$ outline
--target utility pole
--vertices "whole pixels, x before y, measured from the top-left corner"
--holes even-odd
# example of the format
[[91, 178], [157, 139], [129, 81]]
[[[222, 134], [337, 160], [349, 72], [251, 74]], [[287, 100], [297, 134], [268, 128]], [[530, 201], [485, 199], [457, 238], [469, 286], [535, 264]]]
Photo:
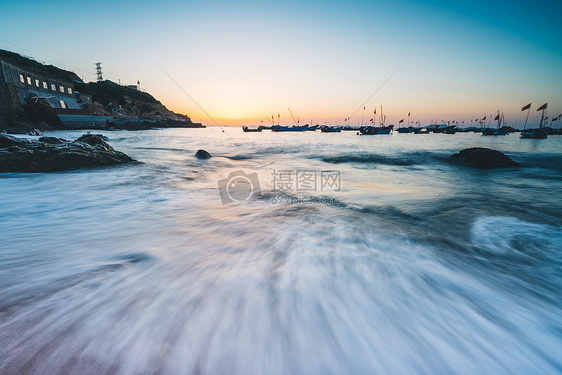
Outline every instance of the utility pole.
[[101, 62], [97, 62], [96, 64], [95, 62], [96, 68], [97, 82], [99, 82], [103, 81], [103, 77], [101, 65], [102, 64]]

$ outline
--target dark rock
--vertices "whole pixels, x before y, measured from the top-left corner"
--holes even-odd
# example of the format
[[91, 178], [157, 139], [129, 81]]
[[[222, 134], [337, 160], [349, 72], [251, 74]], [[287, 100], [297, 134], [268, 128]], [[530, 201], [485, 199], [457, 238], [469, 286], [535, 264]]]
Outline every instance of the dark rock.
[[60, 119], [55, 112], [46, 101], [42, 100], [38, 101], [28, 98], [25, 99], [25, 104], [22, 106], [29, 120], [32, 124], [37, 126], [42, 125], [49, 127], [58, 128], [62, 128], [62, 123]]
[[40, 137], [39, 140], [39, 142], [41, 142], [49, 144], [54, 144], [67, 143], [68, 141], [64, 139], [60, 138], [52, 137]]
[[12, 146], [16, 146], [25, 147], [26, 144], [31, 143], [28, 140], [11, 136], [3, 134], [0, 134], [0, 148], [7, 148]]
[[111, 146], [105, 141], [108, 138], [100, 134], [84, 134], [84, 135], [77, 139], [76, 142], [82, 142], [90, 145], [91, 146], [95, 146], [99, 145], [105, 149], [111, 151], [115, 151], [112, 146]]
[[465, 149], [454, 155], [450, 156], [449, 161], [452, 163], [469, 167], [486, 169], [514, 167], [518, 167], [521, 165], [499, 151], [486, 148], [474, 147], [474, 148]]
[[211, 154], [204, 150], [200, 149], [195, 153], [195, 157], [197, 157], [199, 159], [207, 159], [211, 158]]
[[[100, 142], [92, 139], [100, 139], [95, 135], [88, 134], [79, 138], [84, 141], [77, 140], [71, 143], [48, 144], [48, 142], [24, 140], [5, 135], [0, 135], [0, 173], [13, 172], [48, 172], [91, 167], [105, 166], [125, 163], [135, 161], [125, 154], [115, 150], [104, 141]], [[93, 145], [85, 141], [93, 143]]]
[[27, 134], [33, 136], [38, 136], [42, 135], [42, 132], [38, 129], [34, 129], [32, 130]]

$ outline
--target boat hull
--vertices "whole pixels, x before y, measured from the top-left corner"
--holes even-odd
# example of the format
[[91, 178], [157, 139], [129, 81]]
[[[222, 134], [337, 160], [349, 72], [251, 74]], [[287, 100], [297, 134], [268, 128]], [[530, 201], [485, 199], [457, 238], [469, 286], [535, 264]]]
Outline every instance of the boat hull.
[[361, 127], [359, 128], [359, 132], [364, 135], [373, 135], [386, 134], [390, 134], [393, 128], [393, 125], [388, 125], [390, 126], [380, 127], [367, 126]]
[[342, 130], [342, 128], [340, 126], [339, 128], [337, 127], [323, 126], [320, 128], [321, 132], [330, 133], [337, 132], [341, 132]]
[[527, 139], [546, 139], [547, 137], [547, 132], [539, 129], [537, 130], [531, 130], [522, 132], [520, 138]]
[[278, 126], [272, 126], [271, 129], [272, 131], [277, 132], [285, 132], [300, 131], [304, 131], [308, 128], [306, 127], [288, 127], [280, 126], [276, 125]]
[[261, 132], [263, 129], [263, 127], [259, 126], [261, 127], [256, 128], [252, 128], [244, 127], [242, 128], [243, 132]]

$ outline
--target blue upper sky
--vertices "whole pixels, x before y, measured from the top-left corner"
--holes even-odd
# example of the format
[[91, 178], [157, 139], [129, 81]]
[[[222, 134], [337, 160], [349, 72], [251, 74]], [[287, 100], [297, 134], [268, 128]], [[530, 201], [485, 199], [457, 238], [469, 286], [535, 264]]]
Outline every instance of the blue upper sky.
[[[160, 66], [221, 124], [258, 123], [267, 115], [279, 113], [289, 123], [288, 106], [305, 121], [340, 123], [356, 111], [395, 71], [400, 70], [365, 104], [369, 112], [382, 104], [390, 121], [395, 123], [409, 113], [426, 124], [435, 119], [466, 121], [504, 111], [509, 122], [522, 122], [520, 107], [532, 101], [534, 108], [549, 101], [549, 113], [554, 116], [562, 111], [562, 29], [560, 20], [562, 2], [452, 1], [392, 1], [297, 1], [281, 2], [259, 1], [104, 1], [90, 2], [0, 1], [0, 47], [73, 70], [87, 81], [94, 80], [94, 63], [101, 61], [106, 78], [125, 83], [137, 82], [171, 108], [208, 123], [204, 115], [161, 70]], [[360, 111], [351, 119], [352, 124], [360, 120]]]

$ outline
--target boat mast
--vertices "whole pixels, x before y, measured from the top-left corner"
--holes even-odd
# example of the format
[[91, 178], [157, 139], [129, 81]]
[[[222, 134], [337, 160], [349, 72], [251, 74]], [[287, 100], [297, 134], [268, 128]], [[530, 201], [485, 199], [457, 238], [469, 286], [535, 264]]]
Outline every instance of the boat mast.
[[360, 126], [363, 126], [364, 119], [364, 115], [366, 107], [365, 105], [363, 111], [362, 115], [361, 124]]
[[524, 129], [525, 131], [526, 127], [530, 111], [530, 109], [531, 103], [529, 103], [527, 110], [527, 114], [524, 126]]
[[289, 107], [288, 109], [291, 115], [296, 126], [298, 126], [298, 123], [296, 119], [295, 121], [295, 118], [291, 110], [290, 109]]

